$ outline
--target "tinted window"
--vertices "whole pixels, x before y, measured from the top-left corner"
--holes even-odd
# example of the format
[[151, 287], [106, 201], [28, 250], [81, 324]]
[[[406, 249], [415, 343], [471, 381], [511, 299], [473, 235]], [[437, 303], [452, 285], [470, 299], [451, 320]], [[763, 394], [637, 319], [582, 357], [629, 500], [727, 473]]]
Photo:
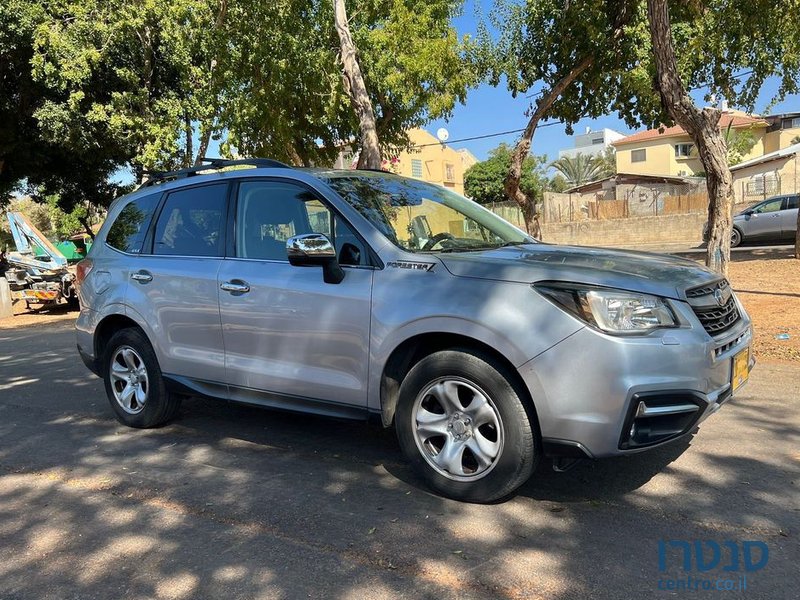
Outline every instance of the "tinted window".
[[797, 196], [792, 196], [788, 197], [787, 204], [787, 209], [796, 209], [799, 207], [800, 203], [800, 196], [795, 195]]
[[153, 252], [158, 255], [206, 256], [223, 256], [223, 235], [228, 184], [216, 184], [173, 192], [168, 196], [158, 220], [155, 233]]
[[153, 194], [145, 197], [138, 198], [127, 204], [119, 214], [107, 234], [106, 241], [110, 246], [124, 252], [139, 253], [150, 221], [161, 194]]
[[340, 263], [346, 265], [365, 264], [366, 252], [361, 243], [348, 226], [311, 192], [305, 188], [292, 183], [269, 181], [245, 181], [240, 184], [238, 196], [236, 226], [237, 256], [242, 258], [287, 261], [286, 242], [292, 236], [310, 233], [322, 233], [332, 241], [337, 249]]

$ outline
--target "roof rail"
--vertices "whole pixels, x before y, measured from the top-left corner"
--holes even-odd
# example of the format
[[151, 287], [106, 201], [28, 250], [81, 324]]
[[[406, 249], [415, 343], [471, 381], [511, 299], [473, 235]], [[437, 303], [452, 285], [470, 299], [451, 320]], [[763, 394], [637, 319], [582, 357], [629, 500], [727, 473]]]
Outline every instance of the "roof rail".
[[206, 158], [202, 160], [204, 164], [200, 164], [174, 171], [145, 171], [144, 174], [148, 176], [148, 180], [143, 183], [140, 188], [147, 187], [170, 180], [180, 179], [196, 175], [207, 171], [218, 170], [229, 167], [242, 165], [251, 166], [258, 168], [291, 168], [290, 166], [277, 160], [262, 158], [236, 159]]

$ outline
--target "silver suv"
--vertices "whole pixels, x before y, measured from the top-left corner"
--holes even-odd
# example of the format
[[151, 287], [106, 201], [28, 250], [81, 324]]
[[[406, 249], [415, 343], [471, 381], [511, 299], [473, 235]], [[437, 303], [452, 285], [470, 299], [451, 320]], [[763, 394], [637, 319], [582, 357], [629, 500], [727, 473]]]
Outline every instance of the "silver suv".
[[[77, 322], [78, 349], [87, 367], [103, 378], [112, 409], [121, 422], [132, 427], [156, 427], [174, 417], [184, 396], [204, 396], [268, 407], [359, 419], [375, 415], [387, 427], [394, 425], [402, 450], [419, 473], [436, 492], [458, 499], [483, 502], [504, 498], [528, 478], [543, 455], [564, 468], [571, 460], [634, 453], [686, 435], [730, 398], [750, 373], [752, 331], [749, 318], [725, 279], [689, 261], [660, 255], [539, 243], [481, 206], [445, 188], [383, 172], [293, 169], [269, 160], [213, 162], [211, 166], [165, 174], [113, 204], [88, 258], [79, 265], [80, 316]], [[255, 169], [213, 170], [240, 162]]]

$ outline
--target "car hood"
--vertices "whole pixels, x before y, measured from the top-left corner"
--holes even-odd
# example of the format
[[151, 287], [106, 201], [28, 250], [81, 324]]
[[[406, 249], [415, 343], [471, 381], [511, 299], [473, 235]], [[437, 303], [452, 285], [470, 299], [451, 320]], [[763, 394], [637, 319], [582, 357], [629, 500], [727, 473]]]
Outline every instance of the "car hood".
[[438, 257], [450, 273], [456, 276], [524, 283], [532, 283], [542, 281], [557, 281], [589, 284], [641, 292], [672, 298], [684, 299], [686, 289], [719, 280], [720, 276], [690, 260], [661, 254], [600, 248], [569, 246], [545, 244], [527, 244], [489, 250], [459, 253], [439, 253]]

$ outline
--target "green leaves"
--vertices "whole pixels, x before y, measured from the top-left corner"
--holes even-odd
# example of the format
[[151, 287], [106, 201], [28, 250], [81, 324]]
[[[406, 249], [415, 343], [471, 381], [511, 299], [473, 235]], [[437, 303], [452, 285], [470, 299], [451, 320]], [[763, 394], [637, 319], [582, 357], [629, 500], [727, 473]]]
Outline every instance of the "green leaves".
[[[601, 156], [595, 156], [579, 153], [575, 157], [564, 156], [554, 161], [550, 165], [563, 175], [564, 179], [570, 187], [601, 179], [615, 172], [614, 166], [608, 163], [609, 158]], [[613, 153], [609, 160], [614, 161]]]
[[[511, 164], [512, 149], [507, 144], [502, 144], [490, 152], [489, 158], [470, 167], [465, 173], [464, 177], [465, 195], [480, 203], [485, 204], [508, 201], [504, 188], [504, 180]], [[547, 157], [528, 156], [523, 163], [520, 185], [522, 191], [537, 202], [541, 200], [546, 181], [544, 166]]]

